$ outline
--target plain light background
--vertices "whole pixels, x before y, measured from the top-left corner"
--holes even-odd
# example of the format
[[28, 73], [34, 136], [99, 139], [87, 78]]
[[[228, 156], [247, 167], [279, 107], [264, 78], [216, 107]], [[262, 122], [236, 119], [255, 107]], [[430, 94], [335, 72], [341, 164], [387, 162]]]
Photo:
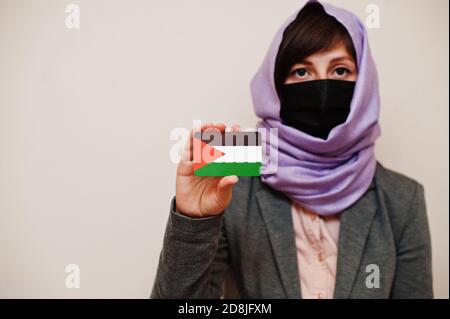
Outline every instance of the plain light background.
[[[250, 98], [249, 83], [260, 64], [277, 29], [299, 6], [302, 1], [248, 0], [176, 0], [87, 0], [69, 1], [47, 0], [0, 0], [0, 298], [148, 298], [153, 283], [171, 199], [174, 194], [175, 166], [169, 159], [169, 152], [174, 143], [168, 136], [174, 127], [191, 128], [193, 119], [253, 127], [256, 121]], [[410, 176], [424, 184], [432, 236], [435, 297], [449, 297], [449, 147], [448, 0], [338, 0], [328, 1], [357, 13], [364, 21], [366, 4], [377, 4], [381, 11], [381, 28], [369, 30], [370, 42], [380, 75], [382, 137], [377, 141], [376, 156], [385, 166]], [[71, 3], [79, 4], [81, 12], [81, 29], [65, 28], [65, 6]], [[66, 264], [78, 264], [81, 271], [80, 289], [65, 288]]]

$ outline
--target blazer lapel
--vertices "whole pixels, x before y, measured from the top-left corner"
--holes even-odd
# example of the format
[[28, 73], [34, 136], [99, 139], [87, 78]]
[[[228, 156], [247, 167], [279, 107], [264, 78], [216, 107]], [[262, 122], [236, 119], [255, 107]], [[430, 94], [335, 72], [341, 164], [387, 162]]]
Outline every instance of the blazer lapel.
[[275, 257], [278, 270], [287, 298], [301, 298], [297, 258], [295, 245], [295, 241], [291, 211], [291, 203], [290, 199], [280, 193], [269, 190], [266, 186], [255, 194], [262, 216], [267, 228], [273, 252]]
[[344, 299], [349, 298], [357, 274], [360, 267], [360, 263], [364, 248], [377, 207], [377, 200], [374, 181], [372, 180], [368, 190], [357, 202], [345, 210], [341, 215], [340, 230], [338, 248], [337, 268], [334, 299]]
[[[378, 207], [374, 180], [371, 184], [365, 194], [354, 204], [345, 210], [341, 216], [338, 249], [337, 268], [334, 298], [341, 299], [349, 297], [358, 272], [366, 241], [369, 234], [372, 222]], [[278, 270], [287, 298], [301, 298], [301, 293], [298, 270], [297, 256], [291, 211], [291, 200], [281, 193], [273, 191], [266, 187], [256, 193], [256, 198], [269, 235]]]

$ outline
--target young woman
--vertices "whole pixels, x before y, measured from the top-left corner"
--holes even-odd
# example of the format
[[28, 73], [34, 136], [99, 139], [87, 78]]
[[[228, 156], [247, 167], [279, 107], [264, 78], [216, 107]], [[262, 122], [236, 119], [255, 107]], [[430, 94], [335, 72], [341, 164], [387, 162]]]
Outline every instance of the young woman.
[[[276, 35], [262, 66], [252, 81], [252, 96], [256, 113], [261, 119], [257, 127], [278, 129], [278, 160], [276, 171], [270, 162], [263, 163], [261, 177], [214, 177], [194, 177], [189, 142], [177, 170], [176, 195], [171, 204], [170, 214], [156, 278], [152, 293], [152, 298], [217, 298], [221, 297], [262, 298], [432, 298], [431, 252], [423, 186], [414, 180], [384, 167], [374, 157], [374, 142], [381, 132], [378, 124], [379, 106], [377, 74], [369, 49], [366, 31], [361, 21], [351, 13], [327, 4], [309, 1], [301, 10], [289, 19]], [[200, 130], [225, 130], [225, 125], [206, 124]], [[268, 149], [274, 147], [263, 137]]]

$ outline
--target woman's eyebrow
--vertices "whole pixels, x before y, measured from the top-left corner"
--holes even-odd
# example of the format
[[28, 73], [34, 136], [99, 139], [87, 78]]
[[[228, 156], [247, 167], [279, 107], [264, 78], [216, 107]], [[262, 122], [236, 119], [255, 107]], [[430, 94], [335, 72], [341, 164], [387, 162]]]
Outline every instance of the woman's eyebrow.
[[312, 64], [314, 63], [307, 60], [300, 60], [302, 61], [298, 61], [294, 63], [291, 67], [291, 69], [297, 66], [298, 65], [309, 65], [307, 66], [314, 65]]
[[337, 57], [332, 59], [331, 58], [330, 63], [332, 63], [346, 61], [353, 63], [354, 63], [353, 59], [349, 57]]

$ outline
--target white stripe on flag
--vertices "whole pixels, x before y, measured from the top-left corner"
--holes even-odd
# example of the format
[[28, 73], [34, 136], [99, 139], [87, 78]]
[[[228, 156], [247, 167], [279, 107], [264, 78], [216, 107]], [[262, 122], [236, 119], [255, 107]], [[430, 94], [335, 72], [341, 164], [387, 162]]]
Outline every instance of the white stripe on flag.
[[219, 163], [244, 162], [252, 162], [250, 163], [258, 162], [262, 162], [262, 146], [213, 146], [217, 149], [226, 154], [212, 162]]

